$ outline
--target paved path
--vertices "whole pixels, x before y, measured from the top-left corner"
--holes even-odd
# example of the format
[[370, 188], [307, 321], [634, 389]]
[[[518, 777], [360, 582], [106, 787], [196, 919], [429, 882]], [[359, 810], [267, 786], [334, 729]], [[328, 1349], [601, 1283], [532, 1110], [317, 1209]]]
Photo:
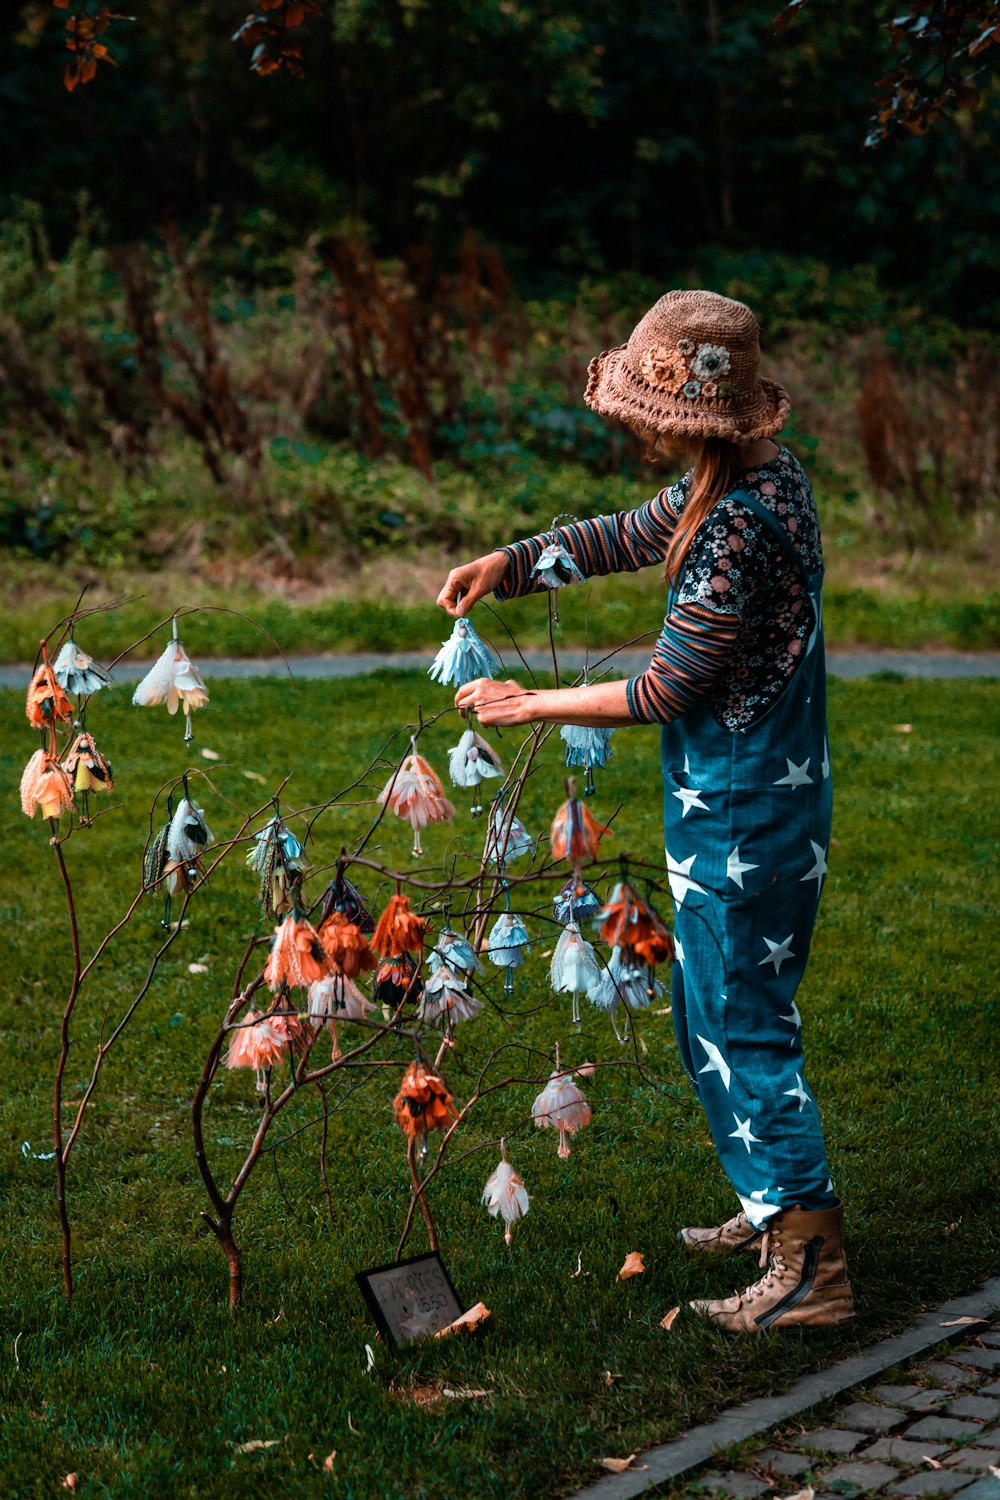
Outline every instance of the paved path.
[[[909, 652], [888, 650], [827, 648], [827, 664], [831, 676], [854, 678], [890, 671], [911, 678], [937, 678], [1000, 677], [1000, 652]], [[399, 670], [426, 669], [434, 658], [432, 649], [414, 653], [315, 655], [289, 657], [289, 663], [296, 677], [317, 679], [350, 677], [385, 669]], [[287, 675], [285, 666], [278, 658], [196, 658], [196, 663], [204, 677], [255, 678]], [[632, 650], [618, 652], [613, 659], [614, 671], [623, 677], [642, 671], [649, 663], [649, 651]], [[31, 668], [24, 664], [0, 666], [0, 687], [27, 687]], [[123, 663], [114, 670], [114, 678], [123, 682], [140, 680], [152, 664], [152, 660]], [[584, 651], [568, 648], [559, 652], [560, 668], [569, 676], [583, 669]], [[531, 650], [523, 654], [533, 670], [551, 670], [551, 656], [547, 651]], [[506, 651], [503, 660], [513, 675], [524, 670], [514, 651]], [[597, 662], [603, 652], [591, 651], [592, 664]]]
[[[766, 1495], [790, 1496], [808, 1488], [820, 1500], [957, 1495], [963, 1500], [1000, 1500], [1000, 1324], [990, 1324], [1000, 1311], [1000, 1278], [995, 1278], [970, 1296], [954, 1300], [921, 1316], [909, 1329], [819, 1372], [804, 1376], [782, 1395], [743, 1403], [672, 1442], [638, 1455], [632, 1466], [579, 1492], [576, 1500], [624, 1500], [656, 1492], [669, 1480], [672, 1495], [755, 1500]], [[725, 1450], [756, 1436], [762, 1443], [736, 1466], [719, 1461]], [[802, 1419], [802, 1413], [836, 1395], [843, 1401], [825, 1421]], [[903, 1366], [892, 1384], [866, 1385], [885, 1371]], [[780, 1336], [773, 1337], [773, 1348], [780, 1352]]]

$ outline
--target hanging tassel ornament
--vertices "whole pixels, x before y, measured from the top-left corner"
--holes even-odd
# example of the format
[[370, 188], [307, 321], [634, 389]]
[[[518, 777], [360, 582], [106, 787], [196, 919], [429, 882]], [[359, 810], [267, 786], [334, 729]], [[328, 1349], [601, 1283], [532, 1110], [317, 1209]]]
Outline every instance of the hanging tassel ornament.
[[641, 962], [650, 967], [662, 962], [673, 962], [674, 946], [672, 936], [662, 919], [652, 906], [640, 898], [630, 884], [624, 879], [616, 884], [608, 901], [600, 914], [602, 922], [601, 937], [610, 945], [619, 947], [636, 963]]
[[565, 745], [565, 763], [567, 767], [583, 767], [585, 771], [584, 796], [592, 796], [596, 791], [593, 776], [593, 768], [603, 768], [614, 755], [609, 743], [615, 730], [565, 724], [560, 731]]
[[319, 926], [319, 937], [323, 947], [331, 961], [350, 979], [356, 979], [363, 971], [375, 969], [377, 960], [357, 924], [349, 920], [345, 913], [335, 910]]
[[56, 678], [53, 669], [47, 660], [43, 660], [34, 673], [28, 688], [26, 699], [26, 713], [30, 724], [37, 729], [45, 729], [61, 721], [69, 721], [73, 714], [73, 708]]
[[431, 972], [435, 972], [444, 962], [454, 970], [466, 973], [481, 973], [483, 967], [468, 939], [453, 930], [450, 926], [446, 925], [442, 930], [428, 957], [428, 962]]
[[66, 773], [54, 755], [40, 749], [33, 754], [23, 772], [20, 784], [21, 805], [26, 817], [33, 817], [37, 808], [44, 819], [58, 819], [62, 813], [72, 807], [74, 801], [73, 788]]
[[667, 991], [647, 964], [639, 962], [632, 953], [615, 946], [597, 988], [589, 994], [590, 1003], [598, 1010], [609, 1016], [619, 1042], [626, 1042], [628, 1035], [628, 1026], [621, 1033], [617, 1027], [616, 1012], [619, 1005], [623, 1006], [628, 1014], [649, 1006], [654, 999], [661, 998]]
[[575, 794], [575, 781], [571, 778], [567, 779], [568, 800], [559, 808], [551, 826], [551, 851], [554, 859], [569, 858], [575, 870], [597, 858], [600, 838], [611, 831], [608, 827], [597, 822], [587, 808]]
[[444, 1080], [423, 1062], [415, 1061], [409, 1065], [403, 1077], [400, 1088], [394, 1101], [394, 1118], [401, 1131], [411, 1139], [426, 1135], [432, 1130], [446, 1130], [459, 1116]]
[[391, 899], [381, 916], [371, 940], [371, 946], [374, 951], [386, 957], [396, 957], [408, 952], [417, 953], [422, 952], [427, 926], [427, 920], [410, 912], [408, 897], [397, 892]]
[[600, 913], [604, 903], [590, 886], [576, 877], [571, 877], [552, 900], [555, 919], [564, 926], [571, 921], [582, 922]]
[[336, 1022], [364, 1021], [375, 1008], [354, 982], [335, 965], [331, 973], [309, 985], [307, 1012], [309, 1020], [320, 1029], [325, 1025], [330, 1030], [332, 1041], [332, 1055], [334, 1062], [341, 1056], [337, 1035]]
[[340, 911], [351, 922], [357, 925], [363, 934], [373, 933], [375, 926], [375, 920], [368, 908], [366, 900], [358, 889], [341, 871], [328, 885], [323, 897], [322, 922], [326, 921], [334, 910]]
[[503, 1218], [505, 1226], [505, 1243], [510, 1245], [512, 1241], [512, 1226], [529, 1212], [529, 1198], [523, 1180], [506, 1159], [505, 1142], [501, 1140], [501, 1162], [486, 1183], [481, 1200], [491, 1216]]
[[570, 1155], [569, 1136], [586, 1126], [591, 1118], [591, 1109], [582, 1093], [569, 1076], [560, 1069], [558, 1047], [556, 1051], [556, 1067], [542, 1091], [535, 1098], [531, 1113], [537, 1128], [556, 1128], [559, 1133], [558, 1157], [568, 1159]]
[[283, 985], [289, 987], [307, 987], [329, 974], [329, 961], [315, 929], [302, 912], [292, 911], [275, 930], [270, 954], [264, 972], [264, 979], [273, 992], [277, 992]]
[[187, 778], [183, 778], [184, 794], [172, 818], [166, 838], [167, 874], [176, 874], [175, 894], [193, 887], [203, 874], [202, 854], [213, 841], [213, 836], [205, 820], [203, 812], [187, 795]]
[[455, 786], [472, 789], [473, 795], [470, 810], [473, 818], [482, 814], [481, 784], [486, 779], [505, 776], [504, 769], [496, 752], [475, 730], [468, 728], [461, 736], [458, 744], [449, 751], [449, 769], [451, 781]]
[[69, 637], [62, 646], [53, 664], [53, 672], [57, 681], [67, 694], [73, 694], [81, 697], [87, 696], [108, 686], [113, 686], [113, 681], [108, 672]]
[[[530, 579], [553, 591], [573, 583], [584, 582], [585, 578], [571, 554], [556, 537], [555, 531], [561, 519], [575, 520], [576, 517], [560, 517], [553, 522], [552, 539], [543, 549], [530, 574]], [[554, 592], [551, 602], [553, 624], [559, 626], [558, 597]]]
[[373, 991], [375, 999], [382, 1003], [385, 1019], [389, 1020], [402, 1003], [415, 1004], [419, 1001], [423, 990], [423, 982], [420, 976], [418, 961], [408, 953], [404, 953], [380, 963], [374, 974]]
[[245, 1067], [254, 1069], [257, 1075], [256, 1086], [258, 1093], [267, 1089], [267, 1073], [270, 1068], [280, 1064], [288, 1058], [289, 1036], [286, 1024], [281, 1017], [262, 1015], [252, 1010], [247, 1011], [242, 1021], [232, 1028], [232, 1034], [225, 1061], [226, 1067], [232, 1069]]
[[600, 985], [601, 969], [594, 947], [583, 938], [576, 922], [569, 922], [561, 935], [554, 951], [550, 968], [550, 979], [553, 990], [557, 993], [568, 993], [572, 995], [572, 1018], [574, 1025], [581, 1025], [579, 998], [581, 994], [590, 995]]
[[254, 838], [254, 844], [247, 850], [246, 863], [259, 877], [258, 900], [266, 916], [273, 917], [282, 915], [292, 909], [295, 895], [309, 867], [301, 843], [276, 813]]
[[174, 715], [182, 705], [185, 718], [185, 743], [193, 740], [193, 729], [190, 714], [210, 700], [204, 683], [177, 635], [176, 616], [173, 622], [173, 638], [144, 679], [136, 686], [132, 701], [134, 706], [157, 706], [165, 702], [170, 714]]
[[114, 789], [110, 765], [98, 751], [92, 736], [84, 730], [77, 737], [62, 764], [62, 769], [70, 780], [76, 794], [80, 794], [82, 799], [81, 817], [84, 822], [89, 822], [89, 807], [88, 798], [90, 793], [110, 792]]
[[514, 994], [514, 968], [524, 965], [524, 954], [530, 952], [527, 930], [520, 916], [508, 910], [499, 917], [490, 932], [487, 951], [488, 956], [495, 965], [504, 969], [504, 994]]
[[455, 811], [454, 806], [446, 798], [440, 780], [427, 761], [416, 751], [415, 740], [411, 738], [411, 752], [389, 780], [376, 800], [382, 806], [388, 805], [399, 818], [409, 821], [414, 833], [413, 856], [422, 857], [424, 852], [420, 843], [420, 831], [430, 823], [452, 821]]
[[469, 619], [461, 618], [456, 620], [451, 637], [443, 643], [428, 671], [429, 676], [443, 685], [459, 687], [478, 678], [494, 678], [501, 669], [499, 663], [478, 635]]
[[488, 817], [485, 858], [499, 867], [511, 861], [535, 853], [536, 842], [527, 831], [520, 819], [505, 812], [503, 791], [492, 800]]
[[483, 1008], [482, 1003], [468, 992], [465, 986], [464, 976], [460, 976], [446, 964], [442, 963], [424, 983], [423, 995], [417, 1013], [417, 1020], [427, 1023], [443, 1020], [445, 1033], [450, 1033], [458, 1023], [475, 1018]]

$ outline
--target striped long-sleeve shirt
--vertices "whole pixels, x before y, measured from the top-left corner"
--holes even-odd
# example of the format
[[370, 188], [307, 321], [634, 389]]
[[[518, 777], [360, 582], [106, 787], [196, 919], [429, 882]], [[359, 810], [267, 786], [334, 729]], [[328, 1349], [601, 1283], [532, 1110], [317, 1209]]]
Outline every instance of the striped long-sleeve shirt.
[[[667, 722], [677, 717], [709, 688], [736, 642], [740, 618], [692, 603], [678, 604], [667, 614], [648, 669], [627, 681], [629, 711], [637, 722]], [[638, 509], [571, 523], [558, 529], [555, 536], [587, 577], [637, 570], [663, 561], [678, 520], [667, 500], [669, 490], [663, 490]], [[520, 541], [503, 549], [511, 562], [508, 577], [495, 592], [500, 600], [542, 590], [545, 585], [529, 576], [552, 533]]]
[[[813, 619], [803, 575], [788, 565], [771, 530], [737, 498], [724, 498], [698, 529], [688, 553], [684, 579], [677, 598], [667, 615], [647, 669], [627, 682], [629, 711], [637, 722], [670, 722], [706, 694], [716, 717], [733, 730], [753, 722], [778, 697], [800, 660]], [[686, 478], [636, 509], [564, 525], [554, 534], [586, 577], [631, 571], [663, 562], [687, 494]], [[772, 510], [803, 557], [803, 572], [823, 566], [818, 523], [808, 479], [788, 449], [780, 448], [777, 457], [741, 479]], [[495, 593], [499, 600], [543, 590], [545, 584], [529, 576], [552, 532], [504, 547], [510, 565], [508, 576]]]

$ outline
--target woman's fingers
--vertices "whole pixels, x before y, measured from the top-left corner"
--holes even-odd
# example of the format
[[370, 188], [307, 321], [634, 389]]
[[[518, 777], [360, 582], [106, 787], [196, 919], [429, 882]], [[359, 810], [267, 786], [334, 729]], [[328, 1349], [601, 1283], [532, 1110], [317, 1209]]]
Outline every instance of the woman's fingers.
[[437, 599], [437, 605], [456, 618], [463, 618], [485, 594], [497, 587], [506, 575], [509, 566], [506, 553], [496, 552], [451, 570]]
[[514, 681], [497, 682], [487, 678], [479, 678], [459, 688], [455, 696], [455, 705], [463, 715], [475, 713], [483, 725], [507, 726], [525, 722], [523, 715], [524, 690]]

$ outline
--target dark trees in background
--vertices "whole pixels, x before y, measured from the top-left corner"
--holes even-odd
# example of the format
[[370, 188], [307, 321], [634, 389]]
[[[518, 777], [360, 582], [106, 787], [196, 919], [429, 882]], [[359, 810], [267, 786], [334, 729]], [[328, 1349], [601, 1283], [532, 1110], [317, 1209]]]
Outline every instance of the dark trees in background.
[[[57, 234], [71, 229], [78, 192], [85, 188], [114, 238], [145, 237], [170, 218], [191, 226], [218, 207], [233, 245], [252, 235], [255, 260], [314, 231], [368, 226], [381, 253], [395, 253], [419, 238], [453, 242], [469, 225], [497, 242], [520, 275], [538, 281], [591, 271], [630, 270], [658, 276], [701, 259], [707, 247], [814, 257], [834, 265], [874, 263], [888, 284], [906, 286], [951, 315], [995, 321], [1000, 162], [992, 43], [953, 65], [931, 111], [949, 115], [924, 134], [908, 134], [874, 151], [862, 147], [879, 81], [901, 77], [926, 41], [917, 15], [902, 42], [882, 25], [889, 10], [868, 0], [813, 0], [776, 32], [773, 0], [493, 0], [335, 0], [295, 31], [303, 77], [284, 66], [263, 80], [247, 68], [256, 53], [230, 41], [246, 12], [221, 0], [142, 0], [132, 24], [112, 23], [103, 34], [114, 59], [92, 84], [64, 93], [62, 22], [33, 28], [31, 6], [0, 21], [0, 195], [40, 199]], [[978, 68], [980, 108], [961, 80]], [[973, 9], [953, 2], [927, 14]], [[900, 105], [920, 113], [915, 94]]]

